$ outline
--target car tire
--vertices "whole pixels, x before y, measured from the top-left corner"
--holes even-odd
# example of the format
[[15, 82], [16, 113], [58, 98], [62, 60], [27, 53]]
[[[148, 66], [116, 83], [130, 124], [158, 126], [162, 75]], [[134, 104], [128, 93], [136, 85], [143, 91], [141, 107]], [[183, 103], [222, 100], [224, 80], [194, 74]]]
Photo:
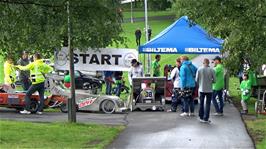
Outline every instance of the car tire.
[[29, 111], [32, 113], [36, 113], [40, 105], [39, 102], [33, 99], [32, 99], [30, 103], [30, 107]]
[[101, 109], [104, 113], [109, 114], [111, 114], [115, 112], [115, 107], [116, 105], [114, 101], [109, 99], [107, 99], [103, 101], [101, 105]]
[[64, 103], [62, 104], [61, 104], [59, 108], [61, 109], [59, 110], [63, 113], [67, 113], [68, 111], [68, 106]]

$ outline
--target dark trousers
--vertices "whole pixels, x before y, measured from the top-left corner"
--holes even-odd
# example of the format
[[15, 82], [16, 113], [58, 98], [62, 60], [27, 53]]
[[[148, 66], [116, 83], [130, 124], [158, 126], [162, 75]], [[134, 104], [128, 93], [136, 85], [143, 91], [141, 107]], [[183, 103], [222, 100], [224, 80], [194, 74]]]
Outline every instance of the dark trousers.
[[181, 103], [181, 111], [184, 112], [184, 108], [182, 103], [181, 100], [179, 92], [177, 89], [173, 89], [172, 99], [171, 104], [171, 111], [175, 112], [177, 109], [178, 102], [179, 103]]
[[121, 90], [122, 84], [120, 83], [118, 83], [115, 90], [116, 91], [115, 95], [116, 93], [116, 96], [120, 97]]
[[112, 83], [108, 81], [106, 81], [106, 95], [111, 95], [112, 85]]
[[23, 90], [26, 91], [28, 90], [31, 84], [29, 80], [30, 79], [24, 79], [20, 82], [22, 83]]
[[185, 97], [181, 98], [183, 99], [184, 112], [189, 113], [187, 112], [194, 113], [194, 101], [192, 97], [193, 96], [188, 96], [190, 97]]
[[188, 113], [189, 112], [194, 113], [194, 102], [193, 95], [195, 88], [189, 88], [191, 89], [187, 89], [191, 92], [189, 93], [191, 94], [183, 96], [182, 98], [184, 110], [184, 112]]
[[[223, 97], [222, 98], [223, 94], [223, 90], [217, 90], [219, 91], [215, 90], [213, 92], [212, 98], [212, 102], [214, 106], [217, 113], [223, 113], [223, 108], [224, 104]], [[216, 99], [217, 95], [219, 100], [219, 106]]]
[[136, 42], [137, 46], [140, 46], [140, 38], [136, 37]]
[[25, 99], [26, 105], [25, 109], [28, 111], [30, 111], [31, 97], [31, 95], [37, 91], [38, 91], [40, 100], [40, 104], [38, 108], [38, 111], [41, 112], [43, 111], [44, 103], [44, 96], [45, 86], [44, 82], [42, 83], [36, 84], [32, 84], [29, 88], [26, 93]]
[[[200, 92], [200, 100], [199, 115], [200, 119], [207, 121], [209, 120], [210, 106], [212, 98], [212, 93], [208, 93]], [[205, 96], [206, 98], [206, 104], [204, 108], [204, 106]]]

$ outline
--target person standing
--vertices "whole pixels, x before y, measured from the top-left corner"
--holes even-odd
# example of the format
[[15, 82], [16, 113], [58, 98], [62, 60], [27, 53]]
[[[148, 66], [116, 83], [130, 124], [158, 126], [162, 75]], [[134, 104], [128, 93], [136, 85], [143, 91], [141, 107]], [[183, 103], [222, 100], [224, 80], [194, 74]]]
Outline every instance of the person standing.
[[150, 41], [152, 33], [152, 30], [149, 26], [148, 28], [148, 41]]
[[[196, 75], [196, 81], [199, 87], [200, 97], [200, 101], [199, 114], [200, 122], [208, 123], [212, 122], [209, 119], [210, 107], [212, 96], [212, 92], [213, 92], [212, 88], [212, 84], [216, 81], [215, 74], [214, 70], [213, 69], [209, 67], [209, 59], [204, 59], [203, 62], [203, 67], [200, 67], [197, 72]], [[206, 104], [204, 108], [205, 98], [206, 96]]]
[[47, 74], [53, 71], [53, 68], [46, 64], [45, 64], [41, 58], [41, 54], [39, 53], [35, 53], [34, 56], [34, 62], [31, 63], [25, 66], [18, 65], [17, 68], [21, 70], [30, 70], [30, 76], [32, 84], [29, 88], [26, 93], [25, 100], [26, 103], [25, 108], [23, 111], [20, 111], [21, 114], [31, 114], [30, 109], [30, 103], [31, 99], [30, 98], [33, 93], [37, 91], [38, 91], [40, 100], [40, 103], [37, 111], [36, 114], [42, 114], [44, 105], [44, 100], [45, 82], [45, 74]]
[[128, 73], [128, 79], [131, 86], [132, 86], [132, 78], [137, 77], [144, 77], [144, 73], [142, 65], [135, 59], [132, 59], [131, 64], [132, 65]]
[[112, 76], [113, 78], [113, 72], [111, 71], [105, 71], [104, 74], [104, 78], [106, 85], [106, 95], [111, 95], [112, 88], [112, 84], [114, 83]]
[[[224, 79], [224, 68], [221, 62], [221, 58], [218, 56], [217, 56], [213, 59], [214, 61], [214, 69], [215, 73], [216, 81], [217, 82], [213, 83], [213, 92], [212, 101], [216, 111], [215, 115], [218, 116], [222, 116], [223, 114], [223, 108], [224, 104], [223, 97]], [[219, 105], [218, 104], [216, 98], [218, 95]]]
[[137, 46], [140, 46], [140, 41], [142, 33], [141, 32], [140, 28], [137, 28], [135, 32], [136, 42]]
[[184, 107], [184, 112], [179, 115], [181, 116], [194, 116], [194, 104], [193, 95], [196, 85], [195, 80], [197, 68], [194, 66], [187, 56], [181, 56], [181, 61], [180, 76], [180, 84], [181, 92], [183, 92], [182, 99], [183, 99]]
[[13, 59], [11, 57], [7, 57], [7, 59], [5, 63], [4, 64], [4, 81], [5, 85], [6, 85], [13, 88], [13, 89], [15, 88], [14, 84], [16, 81], [16, 74], [15, 69], [13, 63]]
[[[180, 58], [177, 58], [176, 61], [176, 66], [171, 72], [170, 77], [173, 82], [174, 86], [173, 92], [172, 94], [171, 109], [167, 112], [176, 112], [177, 108], [178, 101], [180, 100], [180, 93], [179, 95], [180, 89], [180, 73], [179, 75], [181, 63]], [[184, 112], [183, 105], [181, 102], [181, 106], [182, 112]]]
[[242, 109], [241, 114], [248, 114], [247, 102], [249, 101], [251, 94], [251, 85], [252, 85], [250, 80], [249, 79], [249, 75], [245, 73], [244, 73], [242, 77], [243, 77], [243, 80], [240, 85], [241, 93], [241, 103], [243, 111]]
[[[19, 79], [22, 84], [23, 90], [26, 91], [27, 91], [30, 86], [31, 82], [30, 84], [30, 71], [26, 70], [28, 71], [19, 71]], [[25, 66], [29, 64], [30, 63], [28, 55], [28, 52], [27, 51], [23, 51], [22, 54], [22, 56], [17, 62], [18, 65]]]
[[116, 85], [115, 92], [116, 96], [120, 97], [121, 89], [122, 85], [123, 81], [122, 83], [123, 79], [122, 81], [123, 76], [123, 72], [121, 71], [115, 71], [114, 74], [115, 81]]
[[157, 54], [155, 57], [155, 59], [152, 63], [153, 75], [153, 77], [159, 77], [160, 75], [160, 66], [159, 62], [161, 58], [161, 56]]

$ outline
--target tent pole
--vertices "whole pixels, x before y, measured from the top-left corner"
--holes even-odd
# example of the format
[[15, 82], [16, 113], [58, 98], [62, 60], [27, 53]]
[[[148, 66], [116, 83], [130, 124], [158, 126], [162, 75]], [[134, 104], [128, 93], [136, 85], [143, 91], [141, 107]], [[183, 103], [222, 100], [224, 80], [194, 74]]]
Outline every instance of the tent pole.
[[[148, 41], [148, 19], [147, 4], [147, 0], [144, 1], [145, 9], [145, 30], [146, 40], [146, 44]], [[151, 60], [151, 56], [149, 53], [147, 56], [147, 73], [150, 74], [150, 70]]]

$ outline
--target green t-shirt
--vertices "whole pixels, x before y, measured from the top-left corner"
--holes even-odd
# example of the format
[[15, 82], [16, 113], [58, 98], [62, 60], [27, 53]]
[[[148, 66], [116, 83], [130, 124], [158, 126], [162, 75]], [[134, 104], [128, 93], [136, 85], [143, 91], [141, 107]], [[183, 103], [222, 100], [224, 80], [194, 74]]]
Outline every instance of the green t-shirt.
[[243, 80], [240, 85], [241, 93], [241, 99], [246, 101], [250, 99], [251, 93], [251, 81], [249, 80]]
[[213, 84], [213, 90], [218, 91], [223, 89], [224, 87], [224, 69], [222, 64], [219, 64], [215, 67], [214, 68], [216, 78], [216, 82], [214, 83]]
[[160, 76], [160, 65], [158, 61], [154, 60], [152, 63], [153, 75], [154, 76]]

